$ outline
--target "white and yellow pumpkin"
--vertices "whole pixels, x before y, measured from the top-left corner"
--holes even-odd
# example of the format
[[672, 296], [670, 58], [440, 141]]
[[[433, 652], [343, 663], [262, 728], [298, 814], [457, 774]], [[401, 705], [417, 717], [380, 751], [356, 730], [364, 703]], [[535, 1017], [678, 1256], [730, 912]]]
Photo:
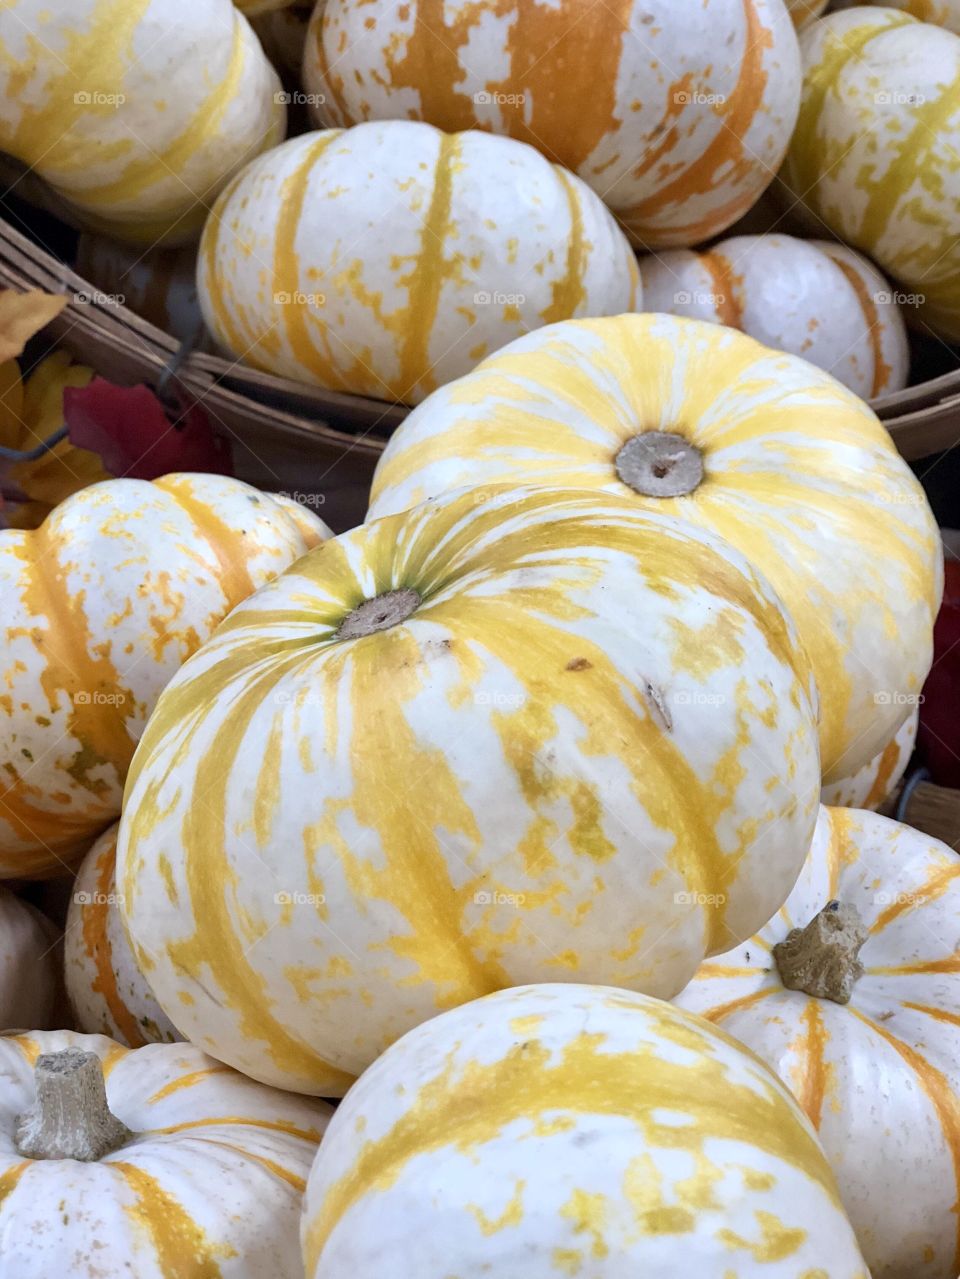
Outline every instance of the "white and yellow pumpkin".
[[0, 1031], [34, 1024], [45, 1030], [51, 1025], [60, 988], [60, 964], [59, 935], [53, 923], [29, 904], [4, 888], [0, 888]]
[[814, 665], [821, 696], [821, 756], [826, 783], [849, 777], [880, 753], [908, 716], [931, 665], [933, 624], [942, 592], [942, 553], [937, 525], [919, 485], [873, 412], [829, 376], [790, 355], [775, 353], [734, 331], [678, 317], [633, 315], [558, 325], [520, 340], [457, 383], [442, 389], [406, 419], [388, 444], [375, 474], [369, 518], [400, 511], [426, 498], [464, 485], [539, 484], [604, 489], [718, 532], [754, 561], [791, 609]]
[[824, 805], [885, 811], [893, 805], [894, 798], [912, 756], [916, 742], [920, 711], [917, 707], [882, 751], [853, 775], [836, 780], [823, 786], [821, 792], [821, 801]]
[[423, 123], [393, 121], [303, 135], [253, 162], [221, 196], [205, 228], [199, 270], [201, 302], [210, 331], [234, 356], [274, 373], [330, 388], [414, 403], [529, 329], [575, 315], [615, 314], [639, 304], [638, 272], [629, 244], [600, 200], [580, 181], [523, 144], [481, 133], [446, 134]]
[[119, 913], [115, 869], [118, 825], [114, 824], [95, 842], [79, 868], [68, 910], [63, 948], [66, 990], [78, 1029], [87, 1033], [103, 1034], [130, 1048], [137, 1048], [153, 1042], [173, 1042], [182, 1038], [156, 1001], [147, 981], [130, 948]]
[[441, 0], [414, 0], [398, 6], [393, 0], [328, 0], [315, 8], [304, 59], [304, 87], [320, 101], [313, 111], [319, 123], [343, 127], [371, 120], [412, 117], [452, 132], [479, 128], [514, 137], [578, 174], [614, 211], [634, 241], [649, 247], [695, 244], [720, 233], [744, 214], [774, 177], [787, 147], [799, 107], [800, 67], [795, 31], [781, 0], [630, 0], [619, 6], [570, 0], [547, 4], [491, 0], [465, 6], [444, 5]]
[[45, 179], [85, 222], [139, 242], [184, 241], [198, 236], [212, 199], [229, 178], [254, 155], [282, 140], [286, 121], [279, 80], [248, 23], [229, 0], [195, 0], [180, 6], [165, 0], [18, 0], [0, 5], [0, 146]]
[[67, 869], [118, 814], [126, 772], [143, 727], [161, 691], [179, 666], [207, 638], [231, 608], [329, 534], [325, 525], [292, 501], [266, 495], [239, 481], [216, 475], [175, 474], [153, 482], [119, 479], [94, 484], [60, 503], [37, 530], [0, 530], [0, 776], [0, 877], [29, 877]]
[[774, 1069], [790, 1087], [816, 1127], [874, 1279], [953, 1279], [960, 1263], [960, 1233], [955, 1208], [960, 1190], [960, 951], [960, 859], [952, 849], [904, 825], [865, 811], [823, 808], [805, 870], [785, 905], [759, 934], [731, 952], [705, 964], [677, 1002], [737, 1037]]
[[203, 336], [203, 319], [197, 294], [195, 246], [186, 245], [173, 249], [141, 249], [103, 235], [84, 233], [79, 237], [75, 262], [75, 270], [102, 293], [113, 298], [165, 332], [183, 341], [189, 340], [198, 346]]
[[797, 355], [824, 369], [865, 400], [903, 388], [909, 375], [909, 351], [906, 328], [891, 285], [863, 256], [835, 242], [803, 240], [776, 233], [729, 238], [705, 250], [669, 250], [640, 260], [645, 309], [714, 322], [741, 330], [765, 345]]
[[117, 856], [121, 913], [155, 995], [183, 1034], [257, 1079], [331, 1096], [407, 1029], [446, 1007], [521, 981], [580, 976], [665, 995], [679, 990], [703, 958], [768, 918], [796, 879], [815, 822], [819, 777], [811, 669], [781, 603], [746, 560], [721, 540], [611, 495], [539, 490], [479, 498], [469, 491], [360, 528], [329, 542], [241, 606], [172, 681], [147, 726], [129, 777]]
[[367, 1071], [335, 1113], [308, 1180], [302, 1226], [306, 1279], [349, 1279], [358, 1274], [394, 1279], [445, 1279], [452, 1275], [523, 1276], [532, 1279], [582, 1275], [591, 1279], [689, 1274], [705, 1279], [760, 1275], [767, 1279], [867, 1279], [867, 1273], [822, 1152], [800, 1108], [775, 1076], [731, 1039], [671, 1006], [645, 996], [601, 986], [550, 984], [507, 990], [442, 1015], [404, 1036]]
[[0, 1236], [4, 1240], [0, 1270], [8, 1279], [128, 1279], [302, 1279], [297, 1227], [305, 1180], [332, 1109], [324, 1103], [297, 1097], [254, 1083], [186, 1044], [156, 1044], [132, 1051], [104, 1037], [57, 1030], [0, 1039]]
[[798, 123], [781, 176], [796, 198], [838, 237], [867, 254], [901, 285], [905, 303], [946, 339], [960, 339], [960, 69], [960, 36], [891, 8], [861, 6], [821, 18], [801, 34], [805, 74], [802, 104]]

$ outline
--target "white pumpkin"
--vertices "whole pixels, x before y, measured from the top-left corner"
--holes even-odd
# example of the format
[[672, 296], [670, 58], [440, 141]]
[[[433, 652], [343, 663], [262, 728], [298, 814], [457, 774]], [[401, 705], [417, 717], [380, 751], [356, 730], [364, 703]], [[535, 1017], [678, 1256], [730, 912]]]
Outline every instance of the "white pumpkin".
[[88, 224], [140, 242], [184, 241], [198, 236], [210, 203], [222, 186], [250, 157], [282, 140], [286, 121], [278, 78], [249, 25], [229, 0], [190, 0], [182, 5], [160, 0], [18, 0], [0, 5], [0, 147], [36, 171]]
[[666, 995], [681, 989], [703, 957], [756, 930], [789, 892], [812, 836], [820, 782], [812, 671], [785, 609], [759, 574], [724, 541], [610, 494], [540, 491], [454, 494], [333, 539], [238, 608], [168, 686], [147, 726], [128, 781], [117, 856], [122, 915], [157, 999], [183, 1034], [257, 1079], [330, 1097], [413, 1024], [499, 987], [572, 975]]
[[318, 123], [343, 127], [371, 120], [418, 119], [452, 132], [480, 128], [535, 145], [545, 156], [579, 175], [609, 205], [635, 242], [651, 248], [699, 243], [724, 231], [751, 206], [775, 175], [788, 145], [799, 105], [800, 63], [795, 30], [781, 0], [630, 0], [616, 6], [572, 0], [476, 0], [468, 5], [448, 5], [439, 0], [363, 0], [326, 0], [314, 10], [304, 60], [304, 85], [317, 101], [313, 111]]
[[905, 387], [909, 372], [909, 350], [905, 325], [891, 285], [862, 255], [830, 241], [808, 241], [774, 233], [730, 238], [702, 251], [672, 250], [640, 259], [645, 309], [714, 322], [736, 328], [768, 346], [800, 356], [827, 371], [865, 400]]
[[442, 1015], [405, 1035], [366, 1072], [337, 1110], [309, 1177], [302, 1226], [306, 1279], [447, 1279], [451, 1276], [609, 1279], [648, 1276], [868, 1279], [826, 1162], [807, 1121], [785, 1088], [750, 1054], [706, 1024], [654, 999], [606, 987], [554, 984], [509, 989]]
[[828, 806], [884, 810], [890, 806], [912, 756], [916, 741], [919, 719], [919, 707], [904, 723], [896, 734], [879, 754], [851, 776], [825, 783], [821, 790], [821, 802]]
[[816, 1127], [874, 1279], [954, 1279], [960, 1238], [955, 1208], [960, 1191], [960, 954], [960, 859], [952, 849], [904, 825], [865, 811], [823, 808], [805, 869], [786, 903], [759, 934], [732, 951], [706, 963], [676, 1002], [734, 1035], [775, 1070], [790, 1087]]
[[6, 1279], [189, 1279], [303, 1279], [297, 1230], [305, 1179], [331, 1111], [326, 1104], [281, 1093], [250, 1081], [189, 1045], [154, 1044], [131, 1052], [105, 1037], [56, 1030], [0, 1039], [0, 1273]]
[[106, 1035], [134, 1049], [152, 1042], [173, 1042], [182, 1038], [159, 1006], [130, 947], [119, 912], [115, 868], [118, 823], [113, 825], [95, 842], [78, 870], [69, 906], [64, 939], [64, 968], [66, 989], [79, 1031]]
[[23, 1027], [35, 1024], [44, 1029], [51, 1025], [60, 983], [59, 935], [53, 923], [27, 903], [4, 888], [0, 888], [0, 1030]]
[[300, 136], [255, 161], [221, 196], [204, 230], [199, 271], [201, 304], [210, 330], [233, 355], [270, 372], [335, 389], [415, 403], [527, 330], [573, 315], [615, 314], [640, 304], [635, 258], [612, 216], [587, 186], [525, 145], [478, 132], [447, 135], [423, 123], [392, 121]]

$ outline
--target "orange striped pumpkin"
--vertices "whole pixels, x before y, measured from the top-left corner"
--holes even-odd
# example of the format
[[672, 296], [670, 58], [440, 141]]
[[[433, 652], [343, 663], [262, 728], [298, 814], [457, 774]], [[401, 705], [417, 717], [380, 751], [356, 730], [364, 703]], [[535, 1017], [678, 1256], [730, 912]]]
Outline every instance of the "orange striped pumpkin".
[[835, 1174], [845, 1206], [874, 1279], [954, 1279], [960, 1264], [960, 1224], [956, 1211], [960, 1179], [960, 861], [952, 849], [904, 825], [864, 811], [823, 808], [805, 869], [785, 905], [756, 937], [704, 965], [675, 1003], [700, 1014], [744, 1043], [783, 1078], [813, 1121]]
[[420, 119], [451, 132], [480, 128], [510, 136], [539, 148], [548, 158], [575, 172], [604, 199], [636, 242], [652, 247], [695, 244], [722, 232], [747, 210], [773, 178], [789, 142], [799, 106], [800, 68], [795, 30], [781, 0], [628, 0], [619, 6], [571, 0], [542, 4], [513, 0], [484, 0], [454, 7], [439, 0], [364, 0], [327, 0], [315, 8], [304, 60], [304, 80], [318, 124], [342, 126], [394, 118]]

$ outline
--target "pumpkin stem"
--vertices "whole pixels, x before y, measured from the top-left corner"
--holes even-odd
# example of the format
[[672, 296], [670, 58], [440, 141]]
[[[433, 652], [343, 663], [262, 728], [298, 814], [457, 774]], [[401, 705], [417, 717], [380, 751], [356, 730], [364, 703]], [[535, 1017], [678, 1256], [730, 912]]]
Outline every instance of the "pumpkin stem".
[[405, 621], [421, 604], [421, 595], [411, 587], [387, 592], [363, 602], [347, 615], [336, 632], [334, 638], [341, 639], [352, 639], [366, 636], [378, 631], [388, 629]]
[[20, 1155], [31, 1159], [71, 1159], [87, 1162], [97, 1161], [126, 1143], [134, 1134], [110, 1112], [107, 1102], [101, 1062], [95, 1054], [76, 1048], [39, 1055], [35, 1069], [36, 1101], [34, 1106], [19, 1117], [16, 1134], [16, 1147]]
[[773, 954], [783, 985], [788, 989], [802, 991], [809, 995], [842, 1004], [849, 1002], [854, 985], [865, 970], [858, 957], [861, 948], [869, 934], [855, 906], [834, 900], [829, 902], [805, 927], [793, 929], [783, 941], [774, 946]]
[[701, 450], [679, 434], [649, 430], [627, 439], [615, 457], [615, 469], [620, 480], [643, 496], [666, 498], [684, 496], [695, 490], [702, 481], [704, 470]]

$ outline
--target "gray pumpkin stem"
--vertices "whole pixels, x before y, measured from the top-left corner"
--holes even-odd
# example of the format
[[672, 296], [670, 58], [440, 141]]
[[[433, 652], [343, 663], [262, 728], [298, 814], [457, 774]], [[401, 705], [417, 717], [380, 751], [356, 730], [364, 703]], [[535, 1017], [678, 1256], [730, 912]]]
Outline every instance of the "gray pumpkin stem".
[[861, 948], [869, 934], [854, 906], [834, 900], [828, 903], [805, 927], [793, 929], [783, 941], [774, 946], [773, 953], [783, 985], [788, 989], [802, 991], [809, 995], [842, 1004], [849, 1002], [854, 985], [865, 970], [858, 957]]
[[135, 1135], [109, 1110], [100, 1059], [94, 1054], [77, 1048], [67, 1048], [60, 1051], [39, 1055], [35, 1069], [36, 1099], [34, 1106], [19, 1117], [15, 1139], [18, 1153], [29, 1159], [71, 1159], [92, 1163], [122, 1146]]

